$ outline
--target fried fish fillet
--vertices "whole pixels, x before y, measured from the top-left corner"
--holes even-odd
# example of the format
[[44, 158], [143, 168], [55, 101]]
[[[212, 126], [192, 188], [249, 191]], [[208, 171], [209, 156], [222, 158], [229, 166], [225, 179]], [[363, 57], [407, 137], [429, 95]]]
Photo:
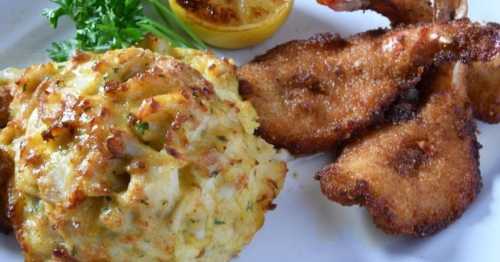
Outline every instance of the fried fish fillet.
[[413, 24], [421, 22], [442, 21], [452, 20], [456, 18], [462, 18], [467, 11], [467, 0], [435, 0], [433, 4], [430, 0], [317, 0], [321, 4], [326, 5], [337, 11], [372, 10], [381, 14], [388, 18], [393, 25], [404, 24]]
[[400, 93], [415, 86], [429, 66], [451, 61], [461, 60], [467, 62], [474, 60], [487, 60], [499, 52], [500, 26], [492, 24], [482, 26], [463, 19], [447, 23], [413, 25], [388, 31], [381, 30], [364, 33], [345, 40], [331, 35], [320, 35], [306, 41], [294, 41], [278, 46], [239, 69], [240, 92], [244, 98], [252, 102], [259, 114], [261, 126], [259, 132], [267, 141], [277, 146], [286, 148], [296, 154], [315, 152], [328, 149], [349, 138], [355, 133], [375, 124]]
[[[394, 0], [390, 1], [374, 0], [359, 0], [355, 1], [343, 0], [318, 0], [319, 3], [327, 5], [333, 9], [338, 11], [373, 10], [389, 18], [393, 25], [404, 24], [410, 24], [434, 21], [447, 21], [467, 16], [468, 5], [466, 0], [436, 0], [433, 6], [428, 0]], [[499, 73], [500, 57], [489, 63], [476, 63], [469, 67], [468, 78], [468, 91], [477, 118], [488, 123], [500, 123], [500, 77]]]
[[452, 84], [451, 70], [444, 68], [432, 76], [428, 88], [432, 92], [415, 119], [375, 130], [346, 147], [337, 161], [319, 172], [322, 191], [328, 198], [344, 205], [358, 204], [367, 208], [377, 226], [389, 233], [425, 236], [439, 231], [460, 217], [476, 197], [481, 187], [481, 180], [478, 161], [478, 153], [479, 145], [476, 141], [475, 126], [463, 83], [463, 79]]
[[494, 60], [488, 63], [475, 63], [468, 68], [467, 77], [467, 83], [468, 93], [474, 108], [475, 116], [482, 121], [493, 124], [500, 123], [500, 56], [497, 56]]

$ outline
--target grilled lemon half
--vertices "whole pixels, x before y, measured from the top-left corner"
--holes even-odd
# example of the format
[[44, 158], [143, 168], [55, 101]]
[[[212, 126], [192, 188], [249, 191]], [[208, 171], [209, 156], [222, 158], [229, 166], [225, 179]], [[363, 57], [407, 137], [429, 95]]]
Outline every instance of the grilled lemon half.
[[209, 0], [205, 1], [195, 0], [168, 0], [172, 9], [184, 22], [188, 24], [199, 37], [207, 43], [216, 47], [232, 49], [242, 48], [252, 46], [261, 42], [273, 35], [281, 26], [286, 20], [293, 6], [293, 0], [242, 0], [238, 1], [216, 0]]
[[237, 254], [263, 224], [264, 216], [282, 187], [287, 167], [272, 146], [254, 135], [257, 116], [252, 106], [239, 98], [234, 64], [226, 60], [220, 60], [212, 54], [191, 50], [175, 49], [165, 56], [138, 47], [99, 54], [80, 53], [67, 63], [59, 64], [51, 63], [29, 67], [18, 74], [0, 74], [2, 86], [9, 89], [14, 98], [10, 106], [10, 121], [0, 134], [0, 149], [12, 158], [15, 165], [9, 191], [9, 216], [27, 261], [226, 261]]

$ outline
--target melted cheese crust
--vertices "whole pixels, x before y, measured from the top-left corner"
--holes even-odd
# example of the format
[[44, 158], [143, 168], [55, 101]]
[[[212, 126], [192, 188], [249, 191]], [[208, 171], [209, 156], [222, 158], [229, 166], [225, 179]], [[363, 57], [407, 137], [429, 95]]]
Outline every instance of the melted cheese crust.
[[234, 63], [218, 59], [213, 54], [183, 49], [170, 50], [168, 56], [137, 48], [131, 48], [98, 55], [79, 53], [68, 63], [38, 65], [25, 69], [20, 76], [9, 79], [0, 73], [3, 82], [9, 82], [14, 99], [10, 107], [11, 120], [0, 134], [0, 147], [15, 160], [15, 173], [9, 195], [10, 217], [27, 261], [67, 260], [104, 261], [193, 261], [226, 261], [237, 254], [263, 224], [264, 216], [282, 187], [287, 167], [272, 146], [254, 135], [257, 116], [252, 106], [240, 99]]

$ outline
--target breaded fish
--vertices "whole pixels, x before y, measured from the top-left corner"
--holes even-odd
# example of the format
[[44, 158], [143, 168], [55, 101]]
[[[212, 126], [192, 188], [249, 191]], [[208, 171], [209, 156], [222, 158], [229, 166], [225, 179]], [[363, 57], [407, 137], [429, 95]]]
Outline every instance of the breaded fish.
[[429, 0], [317, 0], [321, 4], [326, 5], [337, 11], [373, 10], [387, 17], [393, 25], [406, 24], [413, 24], [422, 22], [441, 21], [445, 21], [452, 20], [456, 18], [462, 18], [467, 11], [467, 0], [435, 0], [434, 4]]
[[479, 145], [476, 141], [475, 126], [462, 79], [452, 85], [450, 69], [444, 68], [432, 76], [426, 90], [430, 90], [431, 94], [416, 118], [375, 130], [346, 147], [336, 162], [319, 172], [322, 191], [328, 198], [344, 205], [357, 205], [365, 206], [373, 217], [375, 224], [388, 233], [425, 236], [439, 231], [460, 217], [476, 197], [481, 187], [481, 181], [478, 160]]
[[240, 80], [240, 92], [244, 98], [252, 102], [260, 116], [260, 134], [269, 142], [277, 146], [286, 148], [296, 154], [317, 152], [328, 149], [349, 138], [355, 133], [377, 123], [386, 110], [402, 92], [415, 86], [430, 66], [446, 62], [460, 60], [467, 62], [475, 60], [488, 60], [500, 51], [500, 26], [491, 24], [484, 27], [464, 19], [446, 23], [412, 25], [388, 31], [381, 30], [364, 33], [345, 40], [331, 35], [320, 35], [306, 41], [293, 41], [279, 46], [256, 58], [250, 63], [240, 68], [238, 73]]
[[500, 56], [497, 56], [492, 62], [486, 63], [475, 63], [470, 67], [468, 68], [467, 77], [467, 81], [468, 93], [473, 105], [475, 116], [482, 121], [493, 124], [500, 123]]
[[[446, 21], [465, 17], [467, 14], [468, 5], [466, 0], [436, 0], [434, 6], [427, 0], [394, 0], [390, 1], [372, 0], [359, 0], [355, 1], [343, 0], [318, 0], [319, 3], [327, 5], [333, 9], [339, 11], [373, 10], [389, 18], [393, 25], [406, 24], [410, 24], [434, 21]], [[468, 73], [468, 91], [477, 118], [485, 122], [494, 124], [500, 122], [500, 77], [499, 73], [500, 57], [489, 63], [477, 63], [471, 66]]]

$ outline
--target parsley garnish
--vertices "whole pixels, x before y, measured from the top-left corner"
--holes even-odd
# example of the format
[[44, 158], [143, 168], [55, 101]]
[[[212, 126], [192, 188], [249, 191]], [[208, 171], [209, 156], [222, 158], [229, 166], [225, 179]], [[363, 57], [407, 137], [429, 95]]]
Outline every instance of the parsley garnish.
[[61, 42], [53, 42], [52, 45], [51, 49], [47, 50], [50, 58], [55, 61], [58, 62], [62, 62], [67, 61], [74, 51], [74, 45], [73, 41], [63, 41]]
[[[159, 0], [148, 0], [144, 1], [138, 0], [50, 0], [59, 6], [54, 9], [45, 9], [43, 14], [54, 28], [58, 27], [59, 18], [67, 16], [74, 22], [76, 29], [76, 35], [73, 40], [54, 43], [48, 51], [50, 58], [58, 62], [66, 61], [76, 49], [85, 51], [102, 52], [112, 49], [117, 49], [129, 47], [144, 39], [145, 35], [150, 33], [167, 40], [175, 47], [183, 47], [199, 49], [206, 49], [206, 45], [185, 25], [175, 15], [167, 4]], [[151, 4], [159, 14], [164, 23], [164, 25], [145, 16], [143, 2]]]

